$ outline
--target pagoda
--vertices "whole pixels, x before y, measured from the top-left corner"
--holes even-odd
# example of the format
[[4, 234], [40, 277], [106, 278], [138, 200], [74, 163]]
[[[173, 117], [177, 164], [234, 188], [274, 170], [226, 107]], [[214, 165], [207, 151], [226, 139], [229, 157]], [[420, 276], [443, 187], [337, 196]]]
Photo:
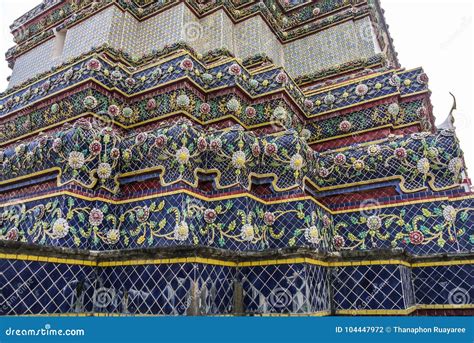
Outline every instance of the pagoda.
[[401, 68], [378, 0], [207, 0], [46, 0], [10, 25], [16, 45], [5, 54], [12, 72], [7, 89], [0, 96], [0, 315], [242, 315], [246, 316], [349, 315], [473, 315], [474, 203], [462, 153], [454, 129], [453, 110], [442, 127], [435, 127], [427, 76], [422, 68]]

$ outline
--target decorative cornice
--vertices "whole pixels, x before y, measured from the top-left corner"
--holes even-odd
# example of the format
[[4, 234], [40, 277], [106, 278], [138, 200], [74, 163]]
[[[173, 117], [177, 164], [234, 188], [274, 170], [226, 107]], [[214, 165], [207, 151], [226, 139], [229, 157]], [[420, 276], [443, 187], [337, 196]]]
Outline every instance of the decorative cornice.
[[[384, 99], [375, 103], [369, 103], [356, 107], [351, 111], [307, 119], [304, 112], [294, 105], [294, 100], [285, 93], [252, 100], [230, 88], [222, 88], [217, 95], [209, 94], [183, 81], [174, 85], [172, 90], [165, 92], [159, 90], [147, 93], [146, 97], [130, 100], [120, 96], [112, 97], [109, 91], [93, 83], [82, 84], [54, 97], [53, 101], [38, 102], [36, 106], [31, 106], [12, 113], [0, 119], [0, 146], [4, 146], [20, 139], [24, 139], [55, 128], [65, 123], [82, 117], [93, 116], [108, 125], [128, 130], [138, 128], [144, 125], [155, 125], [161, 120], [180, 116], [184, 116], [201, 125], [219, 127], [230, 121], [238, 124], [248, 130], [254, 130], [258, 133], [280, 131], [286, 128], [292, 128], [299, 132], [311, 145], [346, 138], [340, 145], [347, 145], [359, 135], [380, 130], [397, 130], [409, 126], [421, 126], [422, 130], [431, 131], [429, 119], [430, 115], [425, 104], [427, 94], [408, 99], [402, 99], [397, 96]], [[92, 96], [99, 102], [94, 109], [88, 109], [83, 102], [88, 96]], [[227, 105], [231, 100], [238, 102], [240, 108], [235, 111], [228, 110]], [[184, 95], [187, 97], [189, 103], [183, 106], [177, 104], [177, 98]], [[345, 127], [342, 123], [348, 123], [349, 127]]]
[[[205, 197], [189, 191], [171, 191], [138, 198], [119, 200], [83, 196], [69, 192], [62, 192], [0, 204], [0, 239], [67, 249], [110, 251], [109, 258], [127, 258], [117, 252], [126, 249], [163, 249], [160, 258], [185, 257], [180, 251], [209, 249], [206, 256], [213, 259], [212, 252], [219, 252], [220, 256], [242, 260], [243, 256], [231, 252], [253, 251], [247, 258], [277, 260], [279, 254], [288, 258], [296, 258], [295, 254], [311, 253], [314, 258], [324, 259], [327, 266], [334, 262], [344, 265], [367, 265], [367, 260], [380, 258], [380, 251], [388, 251], [383, 254], [387, 260], [405, 260], [407, 266], [451, 265], [453, 257], [466, 258], [474, 243], [471, 227], [474, 220], [474, 196], [448, 199], [427, 199], [415, 202], [409, 201], [392, 206], [365, 207], [346, 211], [331, 212], [326, 210], [310, 197], [265, 201], [246, 194], [225, 195], [217, 197]], [[411, 254], [414, 257], [388, 255], [391, 249], [396, 249], [396, 253]], [[135, 252], [135, 258], [145, 259], [136, 255], [145, 252], [140, 250]], [[452, 254], [451, 258], [438, 254]]]
[[276, 1], [250, 1], [237, 7], [233, 2], [221, 1], [214, 1], [203, 3], [186, 0], [153, 2], [144, 6], [138, 5], [134, 2], [119, 0], [102, 0], [93, 2], [89, 1], [82, 1], [78, 6], [75, 2], [65, 1], [61, 7], [55, 3], [48, 7], [43, 16], [38, 12], [34, 16], [42, 18], [33, 20], [32, 16], [17, 19], [11, 28], [18, 46], [9, 50], [7, 54], [7, 59], [11, 59], [49, 38], [54, 34], [53, 29], [61, 30], [70, 27], [96, 13], [112, 5], [130, 13], [139, 21], [145, 20], [167, 9], [183, 2], [200, 18], [209, 15], [222, 7], [234, 22], [239, 22], [255, 15], [260, 15], [268, 24], [282, 43], [307, 35], [347, 19], [365, 15], [372, 13], [366, 3], [357, 1], [331, 0], [323, 0], [317, 4], [309, 3], [287, 13], [283, 11], [280, 5], [275, 5]]
[[[336, 253], [330, 256], [323, 256], [310, 249], [269, 250], [265, 252], [242, 253], [236, 252], [230, 253], [217, 249], [198, 247], [194, 248], [168, 249], [164, 248], [143, 250], [124, 250], [119, 257], [112, 252], [101, 252], [93, 254], [87, 251], [64, 249], [58, 249], [53, 247], [43, 248], [39, 251], [37, 246], [21, 243], [1, 242], [4, 253], [0, 253], [0, 259], [10, 259], [24, 261], [33, 261], [77, 265], [104, 267], [135, 265], [169, 264], [184, 263], [197, 263], [236, 267], [241, 267], [304, 263], [328, 267], [338, 267], [384, 265], [400, 265], [412, 268], [419, 268], [468, 265], [474, 264], [474, 260], [470, 254], [443, 255], [428, 262], [426, 258], [403, 253], [396, 249], [390, 250], [381, 250], [376, 253], [372, 251], [351, 256], [347, 254], [344, 258]], [[20, 249], [24, 252], [20, 254], [13, 252]], [[385, 259], [380, 259], [380, 255], [384, 255]], [[180, 257], [173, 257], [178, 252]]]
[[119, 63], [112, 63], [101, 56], [85, 57], [71, 65], [65, 66], [43, 78], [15, 91], [6, 93], [0, 100], [0, 116], [19, 110], [38, 101], [78, 84], [93, 80], [104, 88], [118, 93], [125, 97], [135, 97], [157, 88], [181, 80], [191, 80], [196, 87], [205, 92], [215, 91], [227, 87], [237, 87], [249, 97], [253, 99], [278, 92], [286, 92], [309, 118], [339, 111], [349, 107], [392, 96], [404, 97], [428, 91], [427, 83], [428, 79], [421, 69], [393, 71], [382, 73], [376, 73], [354, 80], [348, 80], [341, 85], [336, 84], [321, 90], [315, 90], [305, 95], [301, 89], [283, 69], [275, 67], [255, 72], [249, 71], [237, 60], [230, 58], [222, 62], [206, 65], [191, 53], [184, 50], [177, 54], [138, 69], [127, 67]]
[[[186, 121], [168, 126], [164, 125], [156, 130], [123, 137], [109, 128], [97, 129], [88, 121], [80, 120], [73, 126], [51, 136], [45, 134], [29, 144], [19, 144], [1, 152], [0, 184], [10, 183], [36, 175], [58, 172], [58, 184], [78, 183], [87, 188], [99, 187], [114, 193], [119, 189], [119, 179], [146, 173], [159, 173], [160, 183], [164, 186], [182, 182], [197, 187], [200, 173], [215, 175], [216, 188], [223, 189], [237, 186], [250, 189], [253, 177], [269, 179], [275, 191], [279, 192], [304, 187], [306, 182], [319, 191], [344, 188], [386, 181], [397, 181], [402, 191], [408, 193], [428, 189], [438, 191], [458, 187], [464, 166], [458, 142], [452, 131], [442, 131], [437, 134], [420, 133], [405, 137], [390, 137], [386, 140], [368, 147], [358, 146], [334, 152], [315, 153], [295, 131], [282, 132], [275, 135], [257, 137], [237, 126], [219, 131], [207, 131]], [[84, 100], [89, 107], [96, 104], [97, 100], [91, 96]], [[188, 102], [184, 96], [175, 100]]]

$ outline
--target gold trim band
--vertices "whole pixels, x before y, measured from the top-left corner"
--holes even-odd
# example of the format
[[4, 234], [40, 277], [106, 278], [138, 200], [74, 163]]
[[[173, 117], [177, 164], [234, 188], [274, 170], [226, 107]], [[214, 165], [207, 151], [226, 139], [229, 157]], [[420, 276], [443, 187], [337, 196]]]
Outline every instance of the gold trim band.
[[233, 267], [245, 267], [262, 266], [286, 264], [299, 264], [303, 263], [327, 267], [342, 267], [357, 266], [380, 265], [401, 265], [412, 268], [423, 267], [463, 265], [467, 265], [474, 264], [474, 259], [470, 260], [460, 260], [431, 262], [411, 263], [396, 259], [387, 260], [347, 261], [339, 261], [331, 262], [308, 258], [294, 258], [256, 261], [238, 262], [228, 261], [209, 258], [193, 257], [174, 258], [164, 259], [144, 259], [117, 261], [107, 261], [101, 262], [90, 260], [71, 259], [52, 257], [21, 254], [6, 254], [0, 253], [0, 259], [7, 259], [67, 264], [80, 265], [98, 267], [107, 267], [145, 265], [162, 264], [197, 263]]

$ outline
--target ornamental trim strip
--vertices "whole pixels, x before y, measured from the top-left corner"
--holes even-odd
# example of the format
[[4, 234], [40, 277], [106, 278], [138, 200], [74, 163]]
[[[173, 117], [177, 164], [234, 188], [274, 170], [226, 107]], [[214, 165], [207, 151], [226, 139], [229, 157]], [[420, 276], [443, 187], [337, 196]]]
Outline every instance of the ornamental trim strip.
[[371, 266], [376, 265], [401, 265], [412, 268], [417, 268], [441, 266], [466, 265], [474, 265], [474, 260], [459, 260], [417, 263], [412, 263], [401, 260], [378, 260], [356, 261], [341, 261], [331, 262], [309, 258], [295, 258], [283, 259], [263, 260], [239, 262], [209, 258], [195, 257], [172, 258], [166, 259], [140, 259], [109, 261], [100, 262], [92, 260], [69, 259], [36, 255], [18, 254], [0, 253], [0, 259], [21, 260], [64, 264], [79, 265], [98, 267], [108, 267], [146, 265], [171, 264], [194, 263], [232, 267], [246, 267], [265, 266], [285, 264], [307, 264], [325, 267]]

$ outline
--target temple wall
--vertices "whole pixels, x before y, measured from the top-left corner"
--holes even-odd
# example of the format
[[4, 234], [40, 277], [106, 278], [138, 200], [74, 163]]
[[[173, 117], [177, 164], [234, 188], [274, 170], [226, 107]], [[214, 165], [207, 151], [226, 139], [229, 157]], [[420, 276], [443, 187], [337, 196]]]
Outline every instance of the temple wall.
[[57, 39], [51, 39], [18, 58], [15, 65], [9, 87], [17, 85], [38, 74], [49, 70], [53, 67], [105, 43], [117, 49], [138, 57], [173, 43], [184, 41], [201, 53], [220, 48], [227, 48], [237, 57], [243, 59], [262, 53], [266, 54], [278, 65], [283, 65], [293, 77], [316, 72], [320, 70], [361, 58], [368, 58], [379, 52], [374, 37], [369, 16], [355, 21], [347, 21], [306, 37], [282, 45], [270, 28], [260, 16], [254, 16], [235, 25], [222, 9], [199, 20], [185, 4], [179, 4], [140, 23], [127, 12], [121, 12], [117, 7], [110, 7], [68, 30], [62, 54], [55, 58], [53, 54]]
[[114, 13], [114, 8], [108, 8], [78, 25], [73, 27], [67, 31], [66, 39], [62, 56], [62, 60], [65, 61], [70, 58], [73, 58], [89, 51], [94, 47], [98, 47], [108, 42], [108, 32], [110, 32]]
[[314, 72], [357, 59], [370, 57], [377, 53], [374, 41], [373, 31], [370, 24], [370, 19], [367, 17], [357, 21], [348, 21], [332, 27], [314, 35], [308, 36], [285, 45], [284, 48], [284, 64], [289, 73], [296, 76]]
[[220, 10], [199, 20], [188, 10], [185, 14], [191, 18], [184, 20], [187, 22], [184, 27], [184, 40], [189, 44], [195, 47], [201, 54], [214, 49], [217, 47], [225, 48], [231, 51], [235, 51], [236, 45], [234, 41], [235, 29], [231, 19], [227, 16], [223, 10]]
[[[408, 315], [441, 310], [459, 314], [473, 313], [474, 195], [467, 184], [464, 157], [453, 127], [435, 129], [427, 77], [422, 68], [406, 70], [399, 66], [378, 1], [318, 0], [231, 1], [213, 2], [140, 0], [99, 2], [79, 1], [60, 16], [41, 12], [57, 2], [49, 0], [15, 22], [14, 32], [18, 45], [7, 52], [7, 61], [16, 63], [10, 85], [18, 85], [37, 75], [37, 79], [0, 95], [0, 264], [0, 315], [285, 315]], [[265, 66], [265, 58], [242, 59], [266, 54], [276, 65]], [[214, 50], [209, 59], [196, 56]], [[140, 9], [132, 2], [151, 5]], [[134, 64], [132, 68], [117, 55]], [[207, 13], [201, 19], [194, 13]]]
[[[131, 40], [129, 45], [122, 45], [123, 50], [139, 56], [150, 53], [154, 50], [158, 50], [164, 47], [165, 45], [175, 43], [182, 40], [183, 25], [184, 25], [185, 8], [184, 4], [180, 4], [145, 21], [137, 24], [138, 29], [135, 38], [128, 34], [126, 30], [123, 33], [124, 38], [129, 39]], [[132, 22], [136, 20], [131, 17]]]
[[54, 57], [54, 51], [56, 42], [54, 38], [47, 41], [21, 56], [16, 60], [9, 86], [10, 87], [20, 84], [38, 74], [49, 71], [53, 67], [61, 64], [70, 59], [89, 51], [94, 47], [98, 47], [107, 42], [107, 38], [112, 26], [112, 20], [114, 17], [115, 9], [111, 7], [93, 16], [87, 20], [75, 26], [67, 31], [62, 53], [59, 57]]
[[264, 53], [268, 56], [273, 59], [276, 64], [283, 64], [282, 56], [283, 52], [283, 47], [278, 41], [273, 33], [261, 17], [256, 16], [242, 23], [239, 23], [236, 27], [234, 37], [235, 54], [242, 58], [253, 56], [257, 54]]
[[257, 266], [233, 267], [200, 263], [152, 262], [135, 260], [113, 262], [113, 266], [99, 266], [93, 261], [74, 259], [75, 264], [67, 264], [64, 258], [54, 258], [55, 262], [46, 262], [48, 256], [34, 256], [22, 255], [23, 259], [3, 259], [5, 282], [3, 293], [5, 301], [0, 308], [0, 315], [19, 315], [69, 313], [103, 313], [149, 315], [214, 315], [309, 314], [313, 313], [326, 314], [333, 312], [340, 315], [369, 314], [364, 311], [378, 311], [377, 315], [390, 314], [409, 314], [417, 307], [448, 307], [459, 297], [469, 297], [471, 266], [465, 265], [432, 266], [411, 268], [395, 264], [384, 265], [370, 264], [329, 268], [311, 264], [297, 263]]
[[51, 69], [52, 67], [61, 63], [61, 59], [52, 59], [52, 53], [54, 45], [54, 39], [52, 39], [38, 46], [21, 56], [16, 60], [10, 80], [9, 87], [15, 86], [31, 78], [35, 75], [45, 72]]

